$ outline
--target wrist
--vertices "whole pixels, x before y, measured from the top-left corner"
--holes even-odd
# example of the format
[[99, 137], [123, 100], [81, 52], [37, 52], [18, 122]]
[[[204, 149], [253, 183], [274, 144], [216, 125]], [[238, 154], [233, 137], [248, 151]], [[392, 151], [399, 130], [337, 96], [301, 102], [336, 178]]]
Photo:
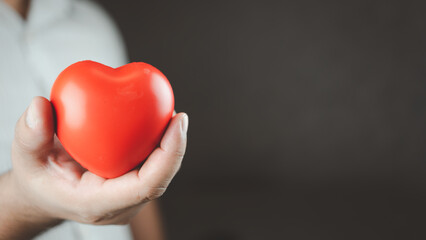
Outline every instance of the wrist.
[[[0, 200], [0, 209], [2, 209], [0, 216], [0, 239], [24, 239], [31, 238], [48, 229], [60, 223], [60, 219], [51, 216], [34, 204], [31, 200], [25, 193], [24, 189], [18, 184], [11, 170], [0, 177], [0, 190], [2, 197]], [[25, 232], [21, 230], [25, 228]]]

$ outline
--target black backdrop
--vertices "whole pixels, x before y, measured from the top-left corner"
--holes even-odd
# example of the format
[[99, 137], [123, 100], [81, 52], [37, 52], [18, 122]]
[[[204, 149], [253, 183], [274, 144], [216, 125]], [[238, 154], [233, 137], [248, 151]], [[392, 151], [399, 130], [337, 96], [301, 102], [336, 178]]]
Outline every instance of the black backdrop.
[[421, 205], [425, 198], [425, 132], [425, 77], [426, 22], [424, 1], [256, 1], [252, 0], [222, 1], [124, 1], [101, 0], [100, 2], [115, 19], [124, 37], [131, 60], [148, 62], [164, 72], [174, 88], [177, 111], [186, 111], [190, 116], [189, 145], [182, 169], [161, 201], [169, 239], [229, 239], [424, 239], [416, 229], [424, 226]]

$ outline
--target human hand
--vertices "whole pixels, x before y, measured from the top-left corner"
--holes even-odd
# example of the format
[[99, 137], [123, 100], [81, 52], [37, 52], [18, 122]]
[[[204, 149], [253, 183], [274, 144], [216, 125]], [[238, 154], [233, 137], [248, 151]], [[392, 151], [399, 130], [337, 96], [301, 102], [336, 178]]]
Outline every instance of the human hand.
[[83, 223], [103, 225], [104, 224], [127, 224], [144, 204], [161, 196], [165, 191], [172, 179], [179, 169], [186, 149], [186, 134], [188, 126], [188, 116], [184, 113], [179, 113], [173, 117], [162, 139], [159, 147], [155, 149], [141, 167], [115, 179], [104, 179], [84, 169], [68, 155], [54, 134], [54, 122], [51, 104], [46, 98], [36, 97], [16, 125], [15, 137], [12, 149], [12, 156], [13, 168], [10, 174], [9, 178], [14, 189], [14, 194], [29, 210], [32, 219], [43, 219], [48, 222], [63, 219], [68, 219]]

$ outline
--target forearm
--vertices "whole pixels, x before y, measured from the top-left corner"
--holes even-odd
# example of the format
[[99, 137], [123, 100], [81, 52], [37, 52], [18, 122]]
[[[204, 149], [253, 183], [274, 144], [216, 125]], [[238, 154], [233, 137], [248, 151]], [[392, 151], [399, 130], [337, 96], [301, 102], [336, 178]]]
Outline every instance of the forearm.
[[157, 200], [146, 204], [142, 209], [133, 219], [131, 222], [132, 231], [135, 240], [165, 240], [162, 220]]
[[28, 203], [27, 199], [21, 194], [13, 179], [10, 171], [0, 176], [0, 240], [13, 239], [30, 239], [44, 231], [60, 223], [62, 221], [47, 216], [35, 207]]

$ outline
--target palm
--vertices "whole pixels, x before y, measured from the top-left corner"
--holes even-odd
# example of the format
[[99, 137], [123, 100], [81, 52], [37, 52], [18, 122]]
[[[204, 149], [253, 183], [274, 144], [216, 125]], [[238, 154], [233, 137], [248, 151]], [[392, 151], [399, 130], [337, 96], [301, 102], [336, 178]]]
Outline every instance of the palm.
[[21, 194], [47, 216], [63, 219], [69, 219], [85, 223], [100, 224], [109, 224], [126, 223], [137, 211], [146, 202], [161, 196], [178, 170], [184, 154], [186, 145], [186, 139], [185, 114], [178, 114], [172, 118], [159, 147], [153, 151], [140, 169], [134, 170], [114, 179], [105, 179], [88, 171], [78, 164], [65, 150], [53, 132], [53, 121], [50, 102], [42, 98], [37, 98], [34, 105], [39, 117], [43, 115], [42, 120], [35, 130], [29, 129], [22, 117], [18, 122], [12, 153], [12, 158], [14, 165], [14, 175], [19, 188], [23, 190]]

